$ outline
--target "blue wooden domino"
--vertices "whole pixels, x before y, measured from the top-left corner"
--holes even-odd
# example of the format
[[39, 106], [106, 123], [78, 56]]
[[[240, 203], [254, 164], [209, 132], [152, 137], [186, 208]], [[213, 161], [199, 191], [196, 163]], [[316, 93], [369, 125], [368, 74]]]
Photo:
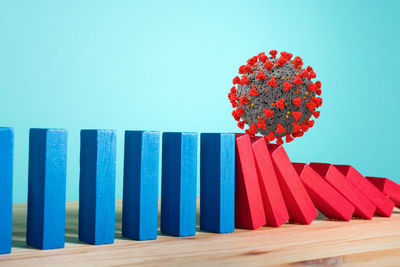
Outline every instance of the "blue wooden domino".
[[234, 231], [234, 207], [235, 185], [235, 135], [226, 133], [202, 133], [200, 147], [200, 229], [211, 232], [220, 233], [228, 233]]
[[13, 172], [13, 160], [14, 138], [14, 132], [13, 128], [0, 127], [0, 214], [1, 218], [0, 223], [0, 254], [6, 254], [11, 252], [12, 234], [12, 194]]
[[28, 245], [42, 249], [48, 249], [63, 248], [65, 240], [65, 204], [67, 153], [67, 131], [63, 129], [31, 129], [29, 139], [29, 166], [28, 189], [28, 203], [26, 240]]
[[96, 245], [105, 244], [110, 244], [114, 242], [115, 230], [115, 186], [116, 164], [116, 132], [113, 130], [81, 130], [81, 137], [80, 166], [79, 210], [79, 240], [88, 243]]
[[125, 138], [124, 171], [123, 196], [122, 227], [122, 235], [135, 240], [152, 240], [157, 238], [158, 226], [158, 189], [160, 140], [160, 133], [153, 131], [125, 131]]
[[161, 217], [161, 232], [165, 234], [176, 236], [193, 236], [196, 232], [196, 195], [197, 161], [197, 133], [173, 133], [163, 133], [162, 148], [162, 174]]

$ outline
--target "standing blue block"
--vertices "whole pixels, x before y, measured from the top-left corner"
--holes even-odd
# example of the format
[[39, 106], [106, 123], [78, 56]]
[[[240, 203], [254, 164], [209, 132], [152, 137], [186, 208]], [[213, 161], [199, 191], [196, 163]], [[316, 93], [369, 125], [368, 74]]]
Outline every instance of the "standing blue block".
[[5, 254], [11, 252], [12, 235], [12, 194], [13, 172], [13, 157], [14, 135], [14, 131], [12, 128], [0, 127], [0, 219], [0, 254]]
[[161, 208], [161, 232], [169, 235], [178, 236], [193, 236], [196, 232], [196, 189], [197, 167], [197, 133], [163, 133], [162, 150], [162, 185]]
[[26, 240], [28, 245], [43, 249], [48, 249], [63, 248], [65, 240], [65, 204], [67, 153], [67, 131], [62, 129], [31, 129], [29, 143], [29, 166], [28, 189], [28, 203]]
[[105, 244], [110, 244], [114, 242], [115, 222], [115, 186], [116, 164], [116, 132], [113, 130], [81, 130], [81, 137], [80, 168], [79, 209], [79, 240], [88, 243], [96, 245]]
[[234, 231], [234, 216], [235, 176], [235, 135], [222, 133], [201, 133], [200, 160], [200, 228], [206, 231], [218, 233], [228, 233]]
[[122, 231], [122, 236], [137, 240], [152, 240], [157, 238], [158, 226], [158, 187], [159, 165], [160, 137], [160, 133], [152, 131], [125, 131], [125, 138], [124, 176], [123, 193]]

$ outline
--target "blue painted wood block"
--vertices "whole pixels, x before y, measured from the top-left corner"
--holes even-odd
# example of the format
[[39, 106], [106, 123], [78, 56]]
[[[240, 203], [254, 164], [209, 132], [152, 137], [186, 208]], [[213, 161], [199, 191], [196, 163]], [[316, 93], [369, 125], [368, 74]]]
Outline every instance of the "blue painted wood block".
[[62, 129], [31, 129], [29, 141], [29, 166], [28, 189], [28, 203], [26, 240], [28, 245], [42, 249], [48, 249], [63, 248], [65, 240], [65, 204], [67, 153], [67, 131]]
[[200, 158], [200, 228], [206, 231], [218, 233], [228, 233], [234, 231], [234, 207], [235, 185], [235, 134], [221, 133], [201, 133]]
[[193, 236], [196, 232], [196, 195], [197, 161], [197, 133], [163, 133], [162, 150], [162, 177], [161, 216], [161, 232], [169, 235], [178, 236]]
[[79, 209], [79, 240], [88, 243], [96, 245], [105, 244], [110, 244], [114, 242], [115, 222], [115, 186], [116, 164], [116, 132], [113, 130], [81, 130], [81, 137], [80, 168]]
[[122, 235], [129, 238], [137, 240], [152, 240], [157, 238], [158, 226], [158, 188], [159, 166], [160, 138], [160, 133], [153, 131], [125, 131], [125, 138], [124, 171], [123, 198], [122, 225]]
[[14, 132], [13, 128], [0, 127], [0, 219], [0, 254], [6, 254], [11, 252], [12, 234], [12, 195], [13, 173], [13, 161], [14, 139]]

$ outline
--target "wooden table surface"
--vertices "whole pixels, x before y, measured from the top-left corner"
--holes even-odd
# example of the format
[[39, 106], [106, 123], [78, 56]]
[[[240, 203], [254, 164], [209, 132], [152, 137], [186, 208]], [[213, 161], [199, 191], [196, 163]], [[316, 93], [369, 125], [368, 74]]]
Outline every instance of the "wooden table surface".
[[286, 224], [278, 228], [264, 227], [254, 231], [236, 229], [235, 233], [225, 234], [215, 234], [199, 231], [192, 237], [173, 237], [159, 234], [158, 240], [149, 241], [135, 241], [123, 238], [121, 234], [121, 200], [116, 201], [116, 239], [114, 244], [97, 246], [80, 243], [77, 236], [78, 214], [78, 202], [67, 202], [66, 231], [66, 244], [64, 249], [46, 250], [40, 250], [25, 246], [26, 204], [14, 204], [13, 225], [13, 246], [12, 253], [7, 255], [0, 255], [0, 266], [53, 266], [57, 265], [70, 266], [125, 266], [137, 264], [160, 266], [186, 266], [190, 265], [201, 266], [218, 266], [222, 265], [249, 266], [283, 265], [288, 266], [342, 266], [346, 265], [371, 266], [400, 266], [400, 210], [396, 208], [391, 218], [374, 217], [372, 221], [354, 219], [350, 222], [330, 221], [321, 215], [310, 225], [300, 225]]

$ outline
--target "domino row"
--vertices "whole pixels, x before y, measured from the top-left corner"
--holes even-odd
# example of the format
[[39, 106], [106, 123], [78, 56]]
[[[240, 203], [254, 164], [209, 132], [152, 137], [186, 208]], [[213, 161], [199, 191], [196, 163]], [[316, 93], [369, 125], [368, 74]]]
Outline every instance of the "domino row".
[[[155, 131], [125, 131], [123, 190], [122, 235], [135, 240], [151, 240], [157, 238], [158, 228], [158, 195], [160, 147], [162, 143], [161, 233], [174, 236], [190, 236], [196, 234], [197, 156], [198, 133], [162, 133], [162, 142], [160, 133]], [[28, 245], [41, 249], [63, 248], [65, 241], [65, 201], [67, 157], [67, 131], [62, 129], [30, 129], [29, 141], [28, 207], [26, 241]], [[115, 230], [116, 131], [112, 130], [82, 130], [81, 134], [78, 237], [80, 241], [96, 245], [114, 243]], [[217, 233], [234, 232], [235, 134], [213, 133], [202, 133], [200, 152], [200, 229]], [[0, 216], [0, 254], [11, 253], [13, 159], [14, 133], [13, 128], [0, 128]]]
[[389, 179], [373, 177], [365, 177], [350, 165], [335, 165], [323, 163], [292, 163], [282, 145], [266, 144], [263, 138], [251, 138], [246, 134], [236, 134], [236, 172], [235, 221], [236, 227], [248, 229], [256, 229], [264, 225], [273, 226], [279, 226], [288, 221], [292, 223], [305, 224], [310, 224], [318, 215], [317, 209], [329, 219], [348, 221], [353, 217], [365, 219], [372, 219], [373, 215], [390, 217], [395, 205], [400, 208], [400, 186]]
[[[317, 215], [316, 208], [330, 219], [349, 220], [353, 216], [369, 219], [374, 215], [390, 216], [395, 202], [400, 208], [400, 185], [384, 178], [364, 177], [350, 166], [336, 166], [318, 163], [291, 163], [283, 147], [276, 145], [266, 145], [262, 138], [251, 139], [248, 135], [238, 134], [202, 133], [200, 148], [200, 226], [202, 230], [218, 233], [231, 233], [236, 228], [255, 229], [263, 225], [279, 226], [287, 221], [294, 223], [309, 224]], [[29, 166], [27, 244], [42, 249], [63, 248], [65, 239], [65, 191], [67, 151], [67, 131], [59, 129], [31, 129], [29, 147]], [[79, 239], [90, 244], [109, 244], [114, 242], [115, 220], [115, 190], [116, 136], [113, 130], [81, 130], [79, 213]], [[157, 239], [159, 158], [161, 139], [160, 133], [152, 131], [125, 131], [125, 142], [122, 227], [123, 236], [136, 240]], [[162, 146], [161, 232], [175, 236], [190, 236], [196, 233], [197, 133], [163, 133]], [[9, 253], [11, 248], [12, 182], [13, 154], [13, 129], [0, 127], [0, 213], [2, 217], [0, 224], [0, 253]]]

